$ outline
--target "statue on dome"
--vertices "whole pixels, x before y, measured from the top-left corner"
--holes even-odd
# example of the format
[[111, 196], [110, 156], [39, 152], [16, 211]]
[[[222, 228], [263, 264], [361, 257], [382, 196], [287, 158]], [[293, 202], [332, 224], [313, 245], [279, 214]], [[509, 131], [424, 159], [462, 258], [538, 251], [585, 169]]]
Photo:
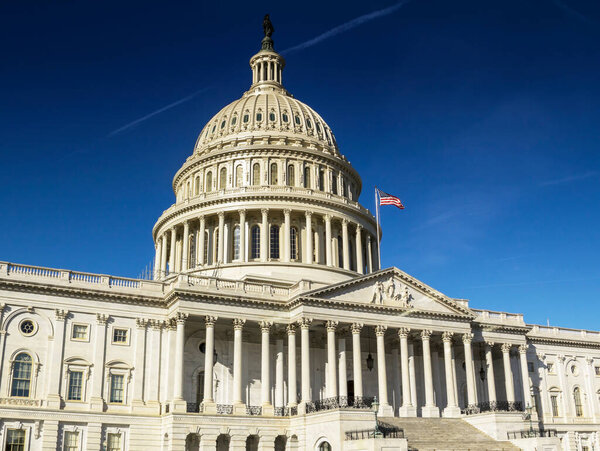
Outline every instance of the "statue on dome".
[[272, 33], [274, 32], [274, 28], [270, 19], [269, 14], [266, 14], [263, 21], [263, 25], [264, 35], [267, 37], [271, 37]]

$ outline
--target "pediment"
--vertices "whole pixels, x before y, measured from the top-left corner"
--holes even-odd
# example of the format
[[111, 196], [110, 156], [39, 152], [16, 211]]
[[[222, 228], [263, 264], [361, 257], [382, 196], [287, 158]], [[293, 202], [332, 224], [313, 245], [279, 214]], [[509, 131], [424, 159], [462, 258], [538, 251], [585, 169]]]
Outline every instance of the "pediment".
[[472, 316], [470, 310], [451, 298], [430, 287], [396, 268], [391, 268], [336, 284], [313, 291], [303, 296], [342, 302], [390, 306], [410, 311], [427, 312], [450, 315], [467, 316]]

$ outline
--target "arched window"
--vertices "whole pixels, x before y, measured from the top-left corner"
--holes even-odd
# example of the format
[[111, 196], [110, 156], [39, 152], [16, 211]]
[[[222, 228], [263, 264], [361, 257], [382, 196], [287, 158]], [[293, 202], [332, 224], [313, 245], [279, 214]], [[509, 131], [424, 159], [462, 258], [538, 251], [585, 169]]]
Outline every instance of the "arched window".
[[582, 417], [583, 415], [583, 408], [581, 396], [581, 392], [579, 388], [580, 387], [575, 387], [574, 392], [573, 390], [573, 395], [575, 407], [575, 412], [577, 417]]
[[348, 197], [348, 193], [346, 180], [344, 179], [342, 179], [342, 194], [344, 197]]
[[210, 237], [208, 230], [205, 230], [204, 235], [205, 235], [204, 240], [204, 254], [203, 256], [204, 260], [204, 264], [207, 265], [209, 264], [208, 258], [209, 254], [209, 235]]
[[293, 165], [291, 163], [289, 166], [288, 164], [287, 175], [287, 185], [290, 186], [295, 186], [295, 169]]
[[290, 259], [295, 260], [298, 258], [298, 231], [296, 227], [292, 227], [290, 230]]
[[196, 196], [197, 195], [199, 194], [200, 186], [200, 178], [201, 177], [197, 176], [195, 178], [195, 188], [194, 192]]
[[304, 172], [304, 187], [307, 188], [311, 188], [311, 182], [310, 171], [310, 167], [306, 166], [305, 165]]
[[251, 230], [251, 258], [254, 259], [260, 258], [260, 228], [258, 225], [254, 225]]
[[332, 193], [336, 195], [338, 194], [338, 177], [335, 175], [333, 175], [332, 178]]
[[30, 393], [32, 372], [32, 358], [29, 354], [22, 352], [15, 357], [13, 364], [13, 368], [11, 392], [11, 397], [29, 397]]
[[235, 176], [235, 186], [237, 187], [241, 187], [243, 184], [243, 170], [241, 165], [239, 165], [236, 167]]
[[258, 163], [254, 163], [253, 168], [252, 185], [256, 186], [260, 185], [260, 164]]
[[338, 267], [343, 267], [343, 241], [341, 236], [339, 236], [337, 237], [338, 251]]
[[205, 192], [211, 192], [212, 190], [212, 172], [209, 171], [206, 175], [206, 181]]
[[223, 166], [220, 170], [219, 179], [220, 177], [219, 184], [219, 189], [223, 190], [226, 188], [227, 174], [227, 169], [224, 167]]
[[190, 234], [189, 239], [189, 268], [194, 268], [196, 265], [196, 239], [195, 234]]
[[278, 183], [278, 168], [276, 163], [272, 163], [270, 166], [270, 172], [271, 184], [273, 185], [277, 185]]
[[240, 258], [240, 226], [238, 225], [234, 227], [233, 234], [233, 259], [236, 260]]
[[319, 170], [319, 178], [318, 182], [319, 186], [319, 190], [323, 191], [324, 189], [324, 172], [323, 170]]
[[330, 444], [329, 443], [325, 441], [320, 444], [318, 450], [321, 451], [331, 451], [332, 449]]
[[270, 229], [270, 259], [280, 259], [279, 233], [279, 226], [273, 224]]

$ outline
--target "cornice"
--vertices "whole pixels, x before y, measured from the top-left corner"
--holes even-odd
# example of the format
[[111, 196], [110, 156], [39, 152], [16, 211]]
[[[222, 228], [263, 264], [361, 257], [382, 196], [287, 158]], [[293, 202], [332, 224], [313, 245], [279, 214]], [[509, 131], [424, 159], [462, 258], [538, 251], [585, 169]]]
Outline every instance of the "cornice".
[[527, 335], [527, 339], [531, 342], [535, 344], [559, 345], [563, 345], [579, 347], [587, 348], [600, 349], [600, 342], [593, 342], [581, 340], [558, 337], [546, 337], [531, 335]]
[[531, 327], [506, 324], [485, 323], [475, 320], [473, 322], [474, 326], [478, 328], [483, 332], [498, 332], [505, 333], [522, 335], [526, 335], [531, 329]]

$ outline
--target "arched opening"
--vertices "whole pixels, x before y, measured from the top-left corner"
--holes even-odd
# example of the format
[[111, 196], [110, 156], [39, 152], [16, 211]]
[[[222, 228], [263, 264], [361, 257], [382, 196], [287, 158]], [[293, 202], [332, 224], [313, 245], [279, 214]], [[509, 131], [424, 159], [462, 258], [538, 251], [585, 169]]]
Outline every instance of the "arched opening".
[[280, 259], [279, 232], [280, 230], [278, 225], [272, 225], [270, 229], [270, 259]]
[[229, 435], [225, 434], [222, 434], [217, 437], [216, 444], [216, 451], [229, 451], [230, 439]]
[[219, 179], [219, 188], [220, 190], [224, 190], [226, 188], [227, 174], [227, 169], [224, 167], [223, 166], [220, 170]]
[[32, 369], [33, 358], [30, 355], [24, 352], [20, 352], [15, 358], [13, 364], [13, 369], [11, 389], [11, 397], [22, 397], [26, 398], [30, 396]]
[[335, 175], [333, 175], [332, 178], [332, 193], [336, 195], [338, 194], [338, 177]]
[[320, 443], [317, 449], [319, 450], [317, 451], [331, 451], [332, 449], [331, 445], [326, 441], [324, 441]]
[[338, 260], [337, 265], [339, 268], [343, 267], [343, 240], [341, 236], [337, 236], [337, 240]]
[[290, 164], [287, 169], [287, 185], [290, 186], [295, 186], [295, 170], [294, 166]]
[[576, 417], [583, 417], [583, 407], [581, 395], [581, 391], [579, 387], [575, 387], [573, 391], [573, 395], [575, 407], [575, 411]]
[[260, 258], [260, 228], [258, 225], [254, 225], [251, 230], [251, 258], [256, 259]]
[[247, 437], [246, 444], [246, 451], [258, 451], [259, 437], [256, 435], [251, 435]]
[[199, 451], [199, 447], [200, 443], [198, 435], [194, 433], [190, 433], [186, 438], [185, 449], [187, 451]]
[[324, 172], [323, 170], [319, 170], [319, 176], [318, 185], [318, 189], [322, 191], [324, 190]]
[[275, 451], [286, 451], [287, 437], [283, 435], [280, 435], [276, 437], [275, 441], [275, 445], [274, 447]]
[[237, 225], [234, 227], [233, 234], [233, 259], [236, 260], [240, 259], [240, 227], [241, 226]]
[[199, 194], [200, 186], [200, 178], [201, 177], [197, 176], [195, 178], [195, 184], [194, 182], [195, 188], [195, 195], [197, 195]]
[[241, 187], [243, 184], [243, 170], [241, 165], [239, 165], [236, 167], [235, 176], [235, 186], [237, 187]]
[[296, 227], [291, 227], [290, 230], [290, 260], [294, 260], [298, 259], [298, 231]]
[[209, 239], [210, 235], [208, 231], [209, 230], [205, 230], [204, 235], [204, 253], [203, 257], [204, 261], [204, 264], [208, 265], [210, 263], [208, 259], [209, 253]]
[[190, 234], [189, 237], [189, 249], [188, 262], [189, 268], [194, 268], [196, 265], [196, 239], [195, 234]]
[[270, 175], [271, 185], [277, 185], [278, 183], [278, 168], [276, 163], [272, 163], [270, 166]]
[[310, 187], [311, 189], [311, 184], [310, 167], [306, 166], [304, 169], [304, 187], [309, 189]]
[[252, 171], [252, 186], [256, 186], [260, 185], [260, 164], [258, 163], [254, 163]]
[[549, 390], [550, 392], [550, 399], [552, 414], [553, 417], [560, 417], [559, 400], [560, 392], [558, 388], [554, 387]]
[[205, 186], [205, 192], [211, 192], [212, 190], [212, 172], [208, 172], [206, 175]]

